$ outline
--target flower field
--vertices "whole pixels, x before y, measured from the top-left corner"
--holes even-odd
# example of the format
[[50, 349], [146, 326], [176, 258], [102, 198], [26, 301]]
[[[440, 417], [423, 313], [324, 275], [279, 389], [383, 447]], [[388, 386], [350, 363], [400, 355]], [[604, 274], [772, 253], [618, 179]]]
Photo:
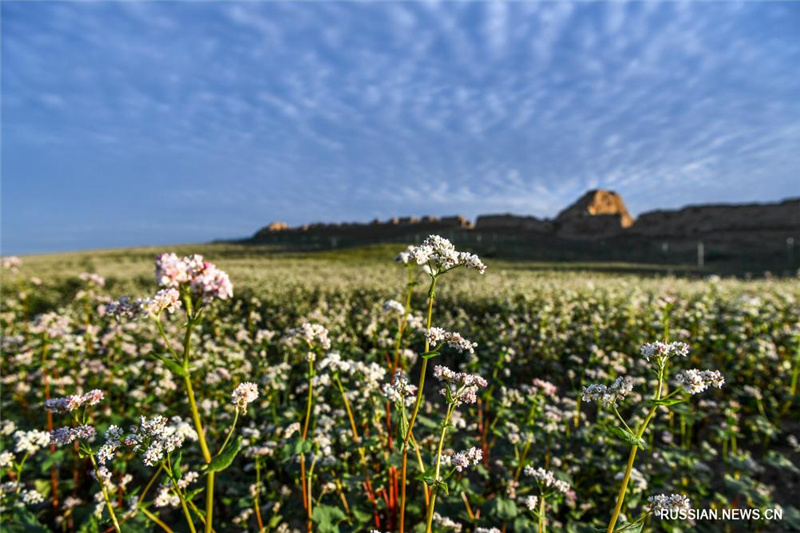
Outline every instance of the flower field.
[[[146, 250], [4, 260], [2, 284], [2, 422], [0, 426], [0, 526], [3, 531], [320, 531], [511, 532], [800, 531], [800, 421], [797, 392], [800, 363], [800, 286], [795, 279], [749, 281], [711, 277], [678, 278], [659, 272], [567, 268], [497, 261], [456, 250], [447, 240], [433, 236], [406, 249], [390, 247], [344, 253], [292, 254], [242, 247], [202, 246], [175, 254]], [[662, 510], [761, 509], [761, 520], [661, 519]], [[780, 510], [782, 519], [764, 520], [765, 510]]]

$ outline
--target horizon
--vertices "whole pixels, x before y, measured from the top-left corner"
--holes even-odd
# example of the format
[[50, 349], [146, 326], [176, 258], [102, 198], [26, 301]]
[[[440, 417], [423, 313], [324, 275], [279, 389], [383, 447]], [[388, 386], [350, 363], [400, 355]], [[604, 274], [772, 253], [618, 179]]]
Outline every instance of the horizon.
[[515, 214], [549, 219], [593, 188], [619, 192], [631, 215], [692, 205], [777, 203], [800, 195], [800, 5], [779, 3], [572, 2], [354, 3], [350, 2], [282, 3], [42, 3], [2, 2], [2, 254], [7, 255], [193, 243], [246, 237], [275, 220], [295, 226], [307, 223], [382, 220], [396, 216]]
[[[225, 238], [214, 238], [203, 241], [185, 242], [168, 242], [156, 244], [148, 243], [135, 243], [123, 246], [100, 246], [77, 249], [72, 249], [16, 254], [5, 254], [2, 256], [15, 255], [23, 257], [29, 256], [52, 255], [100, 251], [109, 251], [145, 248], [170, 247], [185, 247], [195, 245], [204, 245], [233, 243], [237, 241], [249, 239], [273, 222], [284, 222], [275, 220], [267, 222], [246, 235], [233, 236]], [[676, 211], [696, 207], [725, 207], [778, 205], [787, 202], [800, 202], [800, 197], [788, 197], [774, 201], [756, 202], [732, 202], [701, 204], [688, 204], [672, 209], [662, 209], [658, 208], [640, 213], [635, 216], [630, 213], [635, 222], [642, 215], [662, 211]], [[346, 224], [367, 225], [376, 220], [382, 223], [388, 222], [395, 218], [415, 217], [419, 219], [429, 214], [397, 214], [383, 218], [375, 218], [367, 220], [315, 220], [307, 221], [296, 226], [289, 225], [288, 230], [296, 230], [304, 225], [317, 224]], [[531, 217], [544, 221], [553, 221], [557, 217], [541, 217], [534, 214], [507, 212], [480, 213], [473, 218], [465, 217], [474, 225], [480, 217], [487, 216], [498, 216]], [[442, 215], [431, 215], [440, 219], [444, 217], [463, 216], [459, 213], [451, 213]], [[584, 193], [596, 192], [604, 189], [593, 189]], [[566, 205], [562, 209], [572, 206], [578, 199], [574, 202]], [[618, 191], [609, 191], [608, 192], [619, 194]], [[620, 196], [624, 201], [624, 197]]]

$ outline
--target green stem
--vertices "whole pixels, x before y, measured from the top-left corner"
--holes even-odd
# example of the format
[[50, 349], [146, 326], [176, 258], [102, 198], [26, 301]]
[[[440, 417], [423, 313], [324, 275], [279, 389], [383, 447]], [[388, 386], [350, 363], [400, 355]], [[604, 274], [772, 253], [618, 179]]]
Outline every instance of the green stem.
[[[417, 395], [413, 412], [404, 440], [402, 452], [401, 496], [401, 500], [399, 524], [399, 532], [404, 533], [406, 497], [407, 473], [407, 467], [408, 445], [422, 400], [423, 394], [426, 371], [428, 362], [428, 358], [423, 358]], [[433, 276], [428, 294], [428, 308], [427, 313], [426, 328], [430, 330], [432, 319], [432, 312], [435, 294], [435, 286], [437, 278]], [[425, 353], [429, 352], [430, 346], [429, 342], [426, 336], [425, 347]]]
[[538, 523], [539, 533], [546, 533], [546, 521], [545, 514], [546, 510], [545, 505], [545, 500], [544, 493], [540, 493]]
[[166, 524], [161, 520], [154, 514], [149, 511], [145, 508], [142, 508], [141, 510], [145, 516], [158, 525], [165, 531], [168, 533], [173, 533], [173, 530]]
[[[615, 509], [607, 529], [607, 533], [613, 533], [615, 525], [621, 512], [623, 504], [638, 448], [635, 444], [631, 449], [626, 468], [617, 498]], [[638, 432], [637, 436], [640, 440], [657, 409], [659, 405], [653, 405]], [[660, 400], [664, 378], [664, 367], [659, 369], [659, 380], [655, 399]]]
[[312, 491], [313, 473], [317, 459], [315, 455], [311, 463], [308, 474], [308, 485], [307, 489], [308, 495], [307, 525], [308, 531], [311, 532], [312, 530], [313, 503], [312, 498]]
[[[189, 364], [188, 364], [191, 351], [191, 336], [192, 330], [196, 322], [193, 317], [189, 314], [190, 310], [187, 304], [187, 317], [188, 322], [184, 339], [184, 343], [183, 366], [188, 370], [184, 378], [184, 382], [195, 428], [197, 434], [203, 457], [206, 463], [211, 463], [212, 457], [206, 439], [199, 413], [194, 393], [190, 374], [188, 371]], [[212, 472], [207, 475], [206, 490], [206, 513], [205, 532], [208, 533], [212, 532], [213, 512], [214, 482], [215, 478], [214, 473]]]
[[99, 474], [99, 470], [96, 462], [94, 456], [90, 454], [89, 456], [97, 479], [100, 485], [102, 494], [114, 526], [117, 533], [121, 533], [120, 526], [113, 508], [104, 482]]
[[302, 440], [306, 441], [311, 414], [312, 405], [313, 399], [313, 367], [314, 361], [313, 357], [309, 359], [308, 385], [307, 406], [302, 436]]
[[239, 415], [239, 411], [238, 407], [235, 411], [234, 419], [232, 424], [224, 441], [217, 454], [218, 457], [226, 447], [235, 429], [238, 419]]
[[179, 498], [184, 515], [190, 530], [192, 533], [196, 533], [196, 530], [189, 509], [187, 505], [186, 500], [171, 473], [168, 473], [168, 477], [169, 477], [175, 491]]
[[338, 374], [334, 374], [334, 379], [337, 385], [342, 397], [344, 404], [346, 408], [355, 442], [358, 443], [360, 439], [357, 430], [357, 428], [351, 408]]
[[162, 323], [159, 317], [155, 317], [155, 321], [158, 329], [163, 339], [168, 350], [175, 360], [177, 362], [181, 362], [171, 343], [165, 331]]
[[184, 378], [184, 382], [189, 402], [193, 420], [198, 437], [203, 457], [206, 463], [210, 463], [212, 459], [206, 440], [202, 424], [196, 402], [192, 384], [191, 377], [187, 374]]
[[437, 497], [440, 479], [441, 456], [447, 431], [454, 406], [449, 404], [445, 419], [442, 425], [442, 428], [435, 458], [435, 462], [434, 485], [427, 511], [426, 528], [426, 533], [431, 533], [432, 522], [436, 498]]

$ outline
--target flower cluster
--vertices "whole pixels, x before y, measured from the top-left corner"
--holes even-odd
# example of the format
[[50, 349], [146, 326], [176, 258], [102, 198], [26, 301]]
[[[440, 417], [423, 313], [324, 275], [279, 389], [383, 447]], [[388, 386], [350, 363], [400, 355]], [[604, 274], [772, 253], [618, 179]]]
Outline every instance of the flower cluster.
[[155, 263], [155, 274], [157, 283], [163, 287], [176, 289], [186, 285], [194, 295], [200, 297], [205, 301], [217, 299], [225, 300], [233, 297], [233, 286], [227, 274], [211, 263], [204, 260], [201, 255], [193, 255], [179, 258], [173, 253], [167, 253], [157, 256]]
[[414, 245], [408, 245], [406, 250], [402, 251], [395, 256], [394, 261], [399, 264], [408, 265], [412, 258], [412, 253], [414, 249]]
[[113, 316], [118, 320], [140, 318], [143, 314], [142, 303], [142, 299], [132, 300], [128, 296], [124, 296], [117, 301], [111, 302], [106, 305], [105, 312]]
[[383, 384], [381, 391], [384, 396], [390, 401], [397, 405], [402, 405], [409, 406], [414, 403], [414, 400], [417, 393], [417, 387], [409, 383], [405, 375], [400, 374], [396, 374], [393, 382]]
[[443, 464], [452, 465], [457, 472], [461, 472], [471, 465], [477, 465], [483, 457], [482, 449], [478, 448], [472, 447], [465, 451], [458, 452], [452, 455], [442, 455], [441, 459]]
[[691, 394], [696, 394], [702, 392], [711, 386], [721, 388], [726, 381], [719, 371], [691, 369], [682, 371], [676, 375], [676, 383], [686, 391]]
[[690, 509], [691, 505], [689, 497], [678, 494], [673, 494], [669, 495], [665, 494], [660, 494], [658, 495], [650, 496], [648, 499], [650, 512], [658, 514], [673, 510]]
[[133, 426], [123, 442], [127, 446], [131, 447], [136, 452], [141, 452], [144, 464], [148, 466], [155, 466], [168, 454], [183, 445], [184, 440], [194, 430], [183, 428], [180, 419], [172, 419], [177, 424], [170, 424], [169, 420], [159, 415], [157, 415], [148, 420], [145, 416], [141, 416], [139, 426]]
[[472, 354], [477, 343], [471, 342], [464, 338], [458, 332], [449, 332], [437, 327], [433, 327], [425, 331], [424, 335], [431, 347], [435, 347], [439, 344], [443, 342], [460, 352], [466, 351]]
[[101, 287], [105, 286], [105, 279], [101, 276], [97, 274], [93, 273], [84, 272], [79, 274], [79, 278], [84, 281], [86, 281], [91, 284]]
[[51, 436], [51, 441], [55, 446], [59, 447], [70, 444], [76, 440], [91, 441], [95, 438], [97, 432], [95, 428], [89, 425], [81, 425], [74, 427], [64, 427], [53, 430], [50, 434]]
[[2, 257], [2, 267], [7, 270], [14, 274], [18, 273], [19, 269], [22, 265], [22, 260], [15, 256]]
[[171, 288], [159, 290], [153, 297], [142, 300], [136, 300], [142, 313], [153, 317], [157, 317], [162, 314], [165, 310], [171, 313], [181, 308], [180, 293], [177, 289]]
[[44, 404], [45, 408], [50, 411], [63, 413], [67, 412], [71, 412], [85, 405], [93, 406], [99, 403], [104, 397], [104, 393], [96, 388], [83, 395], [73, 395], [61, 398], [57, 398], [46, 400]]
[[448, 368], [438, 364], [434, 369], [434, 377], [445, 386], [439, 392], [455, 405], [468, 404], [474, 404], [477, 400], [477, 393], [480, 388], [484, 388], [488, 386], [488, 382], [480, 376], [461, 372], [455, 372]]
[[567, 494], [570, 489], [570, 485], [566, 482], [556, 478], [554, 472], [545, 469], [540, 467], [534, 468], [530, 465], [525, 467], [524, 471], [527, 476], [533, 477], [540, 486], [544, 488], [549, 488], [551, 487], [556, 491], [562, 494]]
[[388, 300], [384, 302], [383, 308], [385, 313], [391, 314], [393, 313], [401, 315], [405, 314], [405, 307], [401, 303], [394, 300]]
[[456, 522], [448, 517], [443, 517], [439, 512], [433, 512], [433, 521], [441, 528], [447, 530], [451, 530], [456, 533], [460, 533], [463, 528], [462, 524]]
[[70, 322], [68, 317], [54, 312], [49, 312], [38, 315], [34, 320], [30, 328], [31, 333], [42, 334], [51, 339], [61, 338], [68, 334], [70, 330]]
[[601, 384], [593, 384], [583, 388], [582, 395], [582, 399], [587, 402], [594, 402], [608, 406], [617, 406], [617, 401], [623, 399], [632, 392], [633, 386], [633, 378], [627, 377], [618, 377], [612, 385], [607, 387]]
[[555, 385], [548, 381], [542, 380], [535, 378], [532, 382], [532, 387], [534, 391], [540, 392], [547, 397], [552, 397], [556, 395], [558, 389]]
[[332, 373], [336, 374], [341, 373], [348, 374], [353, 372], [355, 366], [353, 362], [342, 358], [340, 353], [336, 351], [333, 351], [326, 354], [326, 355], [320, 362], [318, 366], [318, 371], [328, 370]]
[[536, 511], [538, 503], [538, 496], [531, 495], [526, 497], [523, 501], [524, 505], [530, 511]]
[[7, 450], [0, 452], [0, 468], [6, 468], [11, 465], [15, 458], [15, 454]]
[[645, 357], [645, 359], [649, 361], [651, 357], [655, 358], [657, 362], [664, 362], [671, 357], [675, 355], [683, 357], [687, 356], [690, 348], [688, 344], [681, 342], [676, 342], [668, 343], [657, 341], [656, 342], [644, 344], [641, 348], [641, 355]]
[[123, 430], [119, 427], [115, 425], [110, 425], [105, 434], [105, 442], [98, 451], [97, 455], [98, 461], [101, 465], [103, 465], [114, 456], [115, 451], [122, 445]]
[[482, 274], [486, 271], [486, 267], [476, 255], [466, 252], [458, 252], [449, 240], [436, 235], [430, 235], [422, 244], [411, 249], [410, 256], [418, 265], [427, 266], [430, 270], [429, 275], [436, 276], [460, 265], [475, 270]]
[[246, 414], [248, 405], [257, 399], [259, 394], [257, 384], [250, 382], [245, 382], [238, 385], [234, 390], [232, 394], [232, 403], [237, 407], [235, 408], [244, 414]]
[[36, 430], [28, 431], [18, 430], [13, 435], [15, 441], [15, 451], [18, 453], [26, 453], [31, 455], [35, 453], [40, 449], [50, 444], [51, 436], [48, 432]]
[[328, 330], [320, 324], [304, 323], [300, 327], [292, 329], [288, 332], [287, 338], [298, 338], [302, 339], [310, 346], [314, 346], [319, 345], [322, 349], [327, 350], [331, 348], [331, 342], [328, 335]]

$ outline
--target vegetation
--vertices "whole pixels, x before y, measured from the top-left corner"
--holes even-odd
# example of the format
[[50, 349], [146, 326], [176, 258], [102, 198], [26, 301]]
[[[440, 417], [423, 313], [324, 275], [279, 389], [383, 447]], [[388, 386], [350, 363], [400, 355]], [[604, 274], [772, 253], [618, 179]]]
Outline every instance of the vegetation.
[[[159, 255], [153, 281], [153, 258], [163, 250], [141, 249], [30, 257], [22, 264], [6, 259], [2, 282], [2, 423], [0, 429], [0, 522], [7, 531], [573, 531], [783, 531], [800, 528], [800, 517], [793, 497], [800, 482], [797, 390], [800, 367], [800, 286], [795, 279], [747, 281], [694, 276], [678, 278], [649, 265], [582, 264], [578, 265], [495, 261], [455, 251], [445, 239], [431, 239], [405, 251], [391, 245], [307, 254], [266, 246], [211, 245], [173, 248], [177, 255]], [[783, 511], [781, 520], [687, 520], [658, 518], [662, 510], [735, 508]]]

